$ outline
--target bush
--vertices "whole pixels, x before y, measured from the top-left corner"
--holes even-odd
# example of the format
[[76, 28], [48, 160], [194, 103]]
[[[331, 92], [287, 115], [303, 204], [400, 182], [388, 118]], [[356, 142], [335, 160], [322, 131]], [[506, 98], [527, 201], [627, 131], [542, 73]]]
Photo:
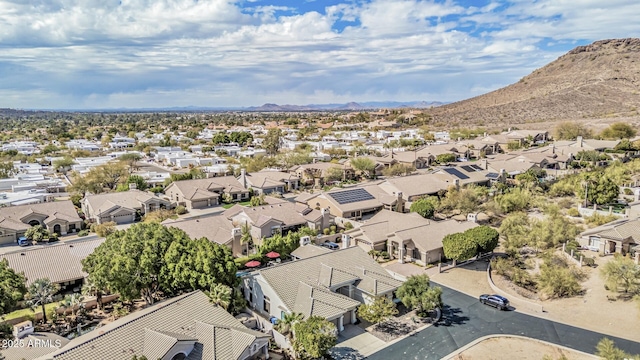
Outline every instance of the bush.
[[325, 228], [323, 231], [324, 235], [328, 235], [330, 234], [330, 230], [329, 228]]
[[574, 217], [580, 217], [580, 213], [578, 209], [576, 208], [570, 208], [567, 212], [568, 215]]
[[175, 208], [175, 214], [180, 215], [186, 214], [187, 212], [187, 210], [185, 206], [180, 205]]
[[597, 226], [603, 225], [610, 222], [614, 221], [618, 219], [619, 218], [613, 215], [602, 215], [598, 213], [595, 213], [591, 216], [587, 217], [585, 217], [587, 224]]
[[351, 222], [345, 222], [344, 224], [344, 228], [345, 230], [349, 230], [353, 229], [354, 226], [353, 225]]
[[629, 188], [624, 188], [623, 193], [624, 191], [624, 195], [633, 195], [633, 190], [632, 190]]
[[96, 233], [97, 235], [101, 237], [105, 237], [115, 232], [116, 228], [115, 229], [116, 223], [114, 222], [105, 222], [107, 223], [97, 224], [93, 224], [90, 229], [91, 231]]
[[77, 233], [77, 236], [82, 237], [86, 236], [90, 233], [89, 232], [88, 230], [82, 230]]

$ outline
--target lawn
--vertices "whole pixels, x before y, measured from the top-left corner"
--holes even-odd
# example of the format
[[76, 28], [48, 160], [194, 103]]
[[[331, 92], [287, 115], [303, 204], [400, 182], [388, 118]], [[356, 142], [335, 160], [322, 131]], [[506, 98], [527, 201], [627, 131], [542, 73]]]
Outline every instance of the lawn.
[[224, 204], [221, 206], [225, 209], [228, 209], [234, 205], [237, 204], [241, 205], [246, 206], [250, 205], [250, 201], [246, 201], [242, 202], [239, 202]]
[[[8, 320], [17, 318], [25, 316], [34, 315], [37, 313], [41, 312], [41, 306], [38, 306], [36, 311], [35, 312], [30, 308], [20, 309], [12, 312], [3, 316], [4, 320]], [[58, 306], [61, 304], [61, 300], [60, 302], [56, 302], [47, 304], [45, 306], [46, 311], [48, 311], [53, 308]]]

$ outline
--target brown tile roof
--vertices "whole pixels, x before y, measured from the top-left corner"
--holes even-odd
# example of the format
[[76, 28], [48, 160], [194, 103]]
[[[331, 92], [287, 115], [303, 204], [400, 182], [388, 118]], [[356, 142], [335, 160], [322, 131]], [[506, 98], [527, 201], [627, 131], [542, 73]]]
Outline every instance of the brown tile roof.
[[65, 360], [108, 359], [129, 359], [134, 355], [144, 355], [153, 360], [172, 343], [197, 340], [194, 349], [186, 358], [190, 360], [228, 360], [239, 359], [243, 352], [256, 340], [268, 338], [268, 335], [250, 330], [222, 308], [212, 305], [206, 295], [199, 290], [191, 293], [167, 300], [126, 316], [73, 340], [66, 346], [50, 355], [48, 358]]
[[0, 255], [0, 259], [7, 259], [11, 268], [18, 272], [23, 272], [27, 279], [27, 285], [40, 278], [48, 278], [55, 283], [60, 283], [84, 278], [88, 275], [82, 271], [81, 261], [94, 251], [94, 249], [102, 243], [105, 239], [97, 239], [93, 240], [76, 241], [72, 243], [63, 243], [45, 246], [40, 248], [25, 249], [21, 251]]
[[99, 216], [106, 213], [109, 213], [120, 208], [133, 209], [141, 208], [143, 203], [151, 199], [161, 199], [154, 194], [149, 192], [142, 191], [135, 189], [122, 192], [109, 193], [90, 195], [87, 196], [82, 200], [89, 205], [93, 213], [92, 216]]
[[635, 244], [640, 244], [640, 218], [630, 219], [620, 219], [586, 231], [581, 234], [581, 236], [597, 235], [606, 238], [619, 241], [622, 241], [628, 238], [632, 239]]
[[195, 200], [211, 198], [217, 198], [219, 195], [214, 192], [235, 193], [239, 193], [248, 192], [236, 178], [232, 176], [226, 176], [222, 177], [218, 177], [202, 179], [185, 180], [173, 182], [170, 186], [177, 188], [187, 200]]

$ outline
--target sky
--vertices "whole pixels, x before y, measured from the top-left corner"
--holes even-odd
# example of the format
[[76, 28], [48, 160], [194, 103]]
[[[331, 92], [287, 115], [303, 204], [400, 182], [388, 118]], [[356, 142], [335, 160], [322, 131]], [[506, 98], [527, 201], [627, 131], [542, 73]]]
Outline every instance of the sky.
[[602, 39], [636, 37], [640, 34], [640, 1], [632, 0], [241, 0], [0, 0], [0, 107], [35, 109], [157, 108], [190, 106], [227, 107], [253, 106], [268, 103], [299, 105], [375, 101], [456, 101], [482, 94], [515, 82], [532, 71], [554, 60], [572, 48]]

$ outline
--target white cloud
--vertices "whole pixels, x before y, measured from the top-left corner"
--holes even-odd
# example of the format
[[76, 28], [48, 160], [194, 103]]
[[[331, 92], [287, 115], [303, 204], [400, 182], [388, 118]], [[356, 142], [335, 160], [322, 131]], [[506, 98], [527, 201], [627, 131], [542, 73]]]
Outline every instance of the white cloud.
[[19, 0], [0, 0], [0, 107], [39, 107], [46, 108], [183, 106], [187, 105], [246, 106], [269, 102], [298, 104], [376, 100], [458, 100], [511, 83], [561, 54], [557, 48], [547, 51], [547, 46], [572, 48], [576, 42], [585, 43], [603, 38], [623, 37], [640, 32], [640, 23], [634, 20], [640, 13], [640, 4], [635, 1], [610, 0], [604, 9], [601, 1], [575, 0], [532, 0], [494, 1], [483, 7], [463, 7], [454, 1], [382, 0], [343, 3], [305, 12], [263, 1], [236, 2], [225, 0], [124, 0], [41, 0], [35, 5]]

